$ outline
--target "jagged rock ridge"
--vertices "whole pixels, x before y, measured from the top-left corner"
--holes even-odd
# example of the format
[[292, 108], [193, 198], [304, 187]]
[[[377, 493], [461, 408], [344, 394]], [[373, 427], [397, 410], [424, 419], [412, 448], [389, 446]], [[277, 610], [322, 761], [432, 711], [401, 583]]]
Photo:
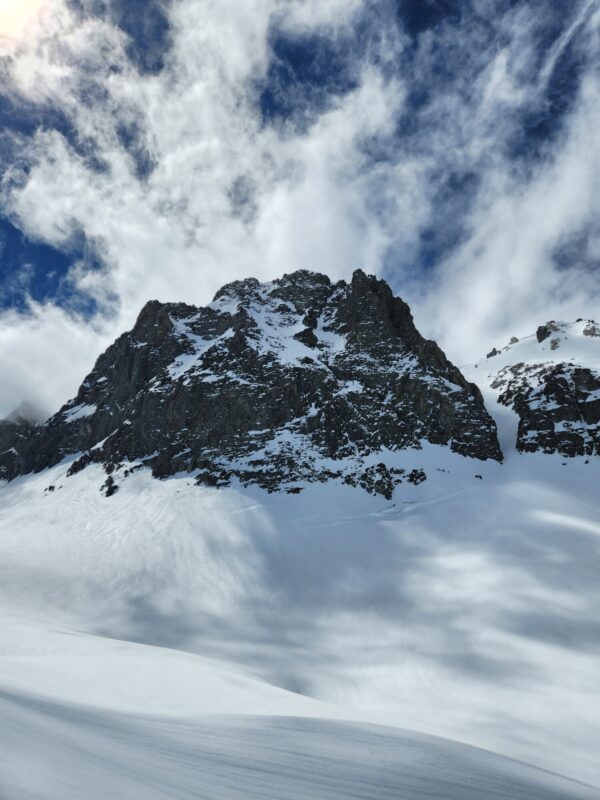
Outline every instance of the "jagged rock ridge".
[[143, 464], [151, 467], [154, 475], [161, 478], [182, 471], [194, 473], [199, 483], [227, 485], [233, 477], [270, 489], [299, 490], [298, 482], [338, 479], [390, 496], [394, 486], [407, 479], [417, 484], [426, 477], [421, 470], [401, 465], [388, 456], [428, 443], [443, 445], [468, 458], [502, 460], [494, 422], [486, 411], [479, 389], [465, 379], [434, 342], [425, 340], [415, 328], [408, 306], [393, 294], [386, 283], [357, 270], [350, 282], [332, 283], [326, 276], [301, 270], [264, 285], [252, 278], [223, 286], [209, 306], [201, 309], [181, 303], [148, 302], [131, 331], [122, 335], [100, 358], [75, 397], [8, 457], [0, 456], [0, 477], [10, 478], [55, 464], [69, 454], [83, 453], [71, 467], [74, 472], [92, 462], [104, 463], [108, 473], [107, 493], [116, 490], [114, 475]]

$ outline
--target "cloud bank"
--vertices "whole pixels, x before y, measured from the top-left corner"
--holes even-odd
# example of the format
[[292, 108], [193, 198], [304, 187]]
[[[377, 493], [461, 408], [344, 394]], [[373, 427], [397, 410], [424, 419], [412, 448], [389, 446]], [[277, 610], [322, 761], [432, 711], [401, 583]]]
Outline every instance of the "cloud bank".
[[[101, 350], [131, 323], [148, 298], [205, 304], [224, 282], [251, 275], [265, 280], [302, 267], [345, 278], [357, 267], [384, 276], [409, 303], [424, 334], [437, 338], [453, 360], [462, 363], [550, 318], [592, 316], [600, 298], [600, 181], [599, 2], [584, 0], [568, 14], [535, 2], [463, 4], [427, 19], [412, 14], [412, 2], [280, 0], [178, 0], [146, 3], [133, 28], [123, 12], [129, 3], [48, 0], [35, 30], [6, 51], [1, 61], [5, 100], [26, 123], [8, 129], [0, 199], [3, 215], [29, 239], [66, 252], [76, 235], [93, 244], [94, 258], [76, 257], [61, 280], [61, 294], [0, 312], [0, 416], [25, 398], [54, 409], [73, 393]], [[26, 264], [4, 279], [28, 287]]]

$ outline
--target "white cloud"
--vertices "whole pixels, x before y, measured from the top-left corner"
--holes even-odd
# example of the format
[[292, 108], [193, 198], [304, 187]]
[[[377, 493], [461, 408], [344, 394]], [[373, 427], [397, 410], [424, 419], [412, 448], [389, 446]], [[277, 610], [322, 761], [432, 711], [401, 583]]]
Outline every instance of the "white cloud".
[[58, 403], [75, 394], [80, 383], [93, 366], [97, 354], [110, 343], [110, 339], [98, 329], [81, 323], [78, 319], [51, 305], [39, 306], [33, 305], [30, 316], [25, 319], [14, 310], [2, 314], [0, 328], [0, 363], [2, 367], [2, 379], [0, 383], [0, 410], [9, 413], [24, 397], [46, 412], [56, 411]]
[[536, 325], [551, 319], [569, 319], [597, 316], [600, 297], [600, 273], [585, 264], [574, 263], [563, 269], [554, 263], [551, 253], [568, 237], [596, 224], [600, 216], [600, 84], [590, 76], [583, 83], [581, 94], [554, 157], [539, 167], [528, 182], [499, 168], [490, 172], [470, 220], [471, 234], [463, 246], [442, 266], [438, 284], [420, 310], [424, 319], [435, 320], [428, 325], [431, 335], [440, 337], [449, 352], [462, 361], [475, 359], [493, 345], [505, 344], [510, 336], [531, 334]]
[[[56, 406], [70, 395], [104, 345], [132, 324], [143, 302], [151, 298], [203, 303], [226, 281], [250, 275], [267, 279], [304, 266], [342, 278], [359, 266], [375, 273], [396, 264], [396, 286], [410, 300], [426, 334], [436, 336], [456, 361], [479, 355], [489, 341], [555, 316], [585, 314], [586, 295], [599, 297], [591, 276], [582, 275], [569, 287], [550, 262], [551, 247], [597, 214], [598, 86], [590, 76], [554, 157], [529, 180], [516, 179], [502, 149], [514, 111], [532, 100], [539, 87], [532, 78], [531, 36], [535, 24], [523, 11], [501, 19], [503, 48], [489, 51], [467, 38], [457, 49], [466, 66], [451, 86], [433, 94], [419, 134], [391, 149], [396, 121], [412, 112], [403, 105], [415, 75], [389, 69], [406, 45], [405, 36], [381, 20], [382, 34], [356, 66], [357, 87], [323, 109], [308, 128], [262, 125], [253, 89], [269, 68], [269, 27], [275, 22], [289, 33], [325, 32], [330, 36], [343, 35], [366, 3], [359, 0], [246, 0], [178, 0], [172, 6], [173, 42], [166, 69], [156, 75], [139, 75], [125, 57], [125, 35], [100, 19], [76, 20], [60, 0], [49, 0], [39, 35], [23, 43], [11, 62], [12, 77], [22, 97], [62, 109], [108, 170], [95, 172], [58, 132], [38, 130], [28, 149], [29, 174], [4, 183], [3, 202], [30, 234], [58, 246], [77, 228], [103, 244], [108, 273], [93, 274], [78, 266], [70, 278], [95, 296], [107, 313], [89, 324], [49, 305], [36, 306], [30, 316], [0, 315], [0, 415], [26, 397]], [[422, 227], [432, 224], [440, 173], [472, 169], [482, 184], [469, 217], [470, 232], [463, 246], [424, 283], [411, 264]], [[136, 179], [134, 158], [124, 149], [119, 124], [137, 125], [141, 143], [156, 166], [145, 182]], [[590, 9], [554, 49], [556, 60], [572, 38], [586, 33], [590, 50], [596, 25]], [[430, 34], [422, 38], [415, 68], [417, 77], [430, 69], [436, 42]], [[365, 144], [373, 139], [386, 153], [380, 160], [365, 155]], [[83, 103], [82, 89], [97, 99]], [[109, 302], [114, 293], [119, 299], [117, 310]]]
[[554, 44], [548, 54], [540, 74], [540, 84], [542, 87], [547, 84], [560, 58], [576, 34], [590, 16], [594, 9], [598, 10], [598, 0], [583, 0], [579, 10], [572, 22]]

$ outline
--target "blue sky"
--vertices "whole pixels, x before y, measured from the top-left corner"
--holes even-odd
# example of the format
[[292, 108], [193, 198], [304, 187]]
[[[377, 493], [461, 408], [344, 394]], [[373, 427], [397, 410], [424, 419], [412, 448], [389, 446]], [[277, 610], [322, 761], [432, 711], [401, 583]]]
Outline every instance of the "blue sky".
[[48, 0], [19, 40], [5, 41], [1, 55], [0, 132], [0, 368], [0, 414], [25, 398], [53, 407], [71, 394], [102, 348], [129, 325], [147, 298], [206, 303], [224, 281], [252, 275], [265, 280], [301, 267], [345, 278], [358, 266], [385, 277], [413, 308], [418, 325], [458, 362], [471, 359], [513, 334], [522, 335], [550, 317], [592, 315], [600, 297], [599, 133], [600, 127], [600, 0], [579, 0], [569, 4], [548, 0], [277, 0], [169, 0]]

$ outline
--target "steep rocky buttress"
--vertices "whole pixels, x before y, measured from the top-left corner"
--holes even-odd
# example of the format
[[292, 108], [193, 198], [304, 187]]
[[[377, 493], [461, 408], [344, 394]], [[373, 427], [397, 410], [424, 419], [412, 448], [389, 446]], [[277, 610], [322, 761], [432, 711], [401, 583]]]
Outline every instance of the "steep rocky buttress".
[[333, 283], [325, 276], [301, 270], [264, 285], [251, 278], [224, 286], [207, 308], [151, 301], [143, 308], [132, 331], [124, 334], [100, 357], [75, 397], [41, 427], [4, 437], [0, 459], [0, 478], [8, 479], [58, 463], [68, 455], [77, 454], [71, 473], [97, 461], [106, 467], [108, 495], [117, 488], [115, 477], [146, 464], [157, 478], [181, 472], [193, 473], [199, 484], [226, 485], [234, 478], [272, 490], [298, 491], [300, 482], [335, 478], [388, 496], [402, 481], [420, 482], [427, 476], [420, 470], [401, 465], [389, 455], [431, 444], [446, 446], [456, 453], [472, 459], [502, 459], [495, 424], [486, 411], [479, 388], [468, 382], [434, 342], [425, 340], [415, 328], [408, 306], [393, 294], [386, 283], [357, 270], [350, 282]]

